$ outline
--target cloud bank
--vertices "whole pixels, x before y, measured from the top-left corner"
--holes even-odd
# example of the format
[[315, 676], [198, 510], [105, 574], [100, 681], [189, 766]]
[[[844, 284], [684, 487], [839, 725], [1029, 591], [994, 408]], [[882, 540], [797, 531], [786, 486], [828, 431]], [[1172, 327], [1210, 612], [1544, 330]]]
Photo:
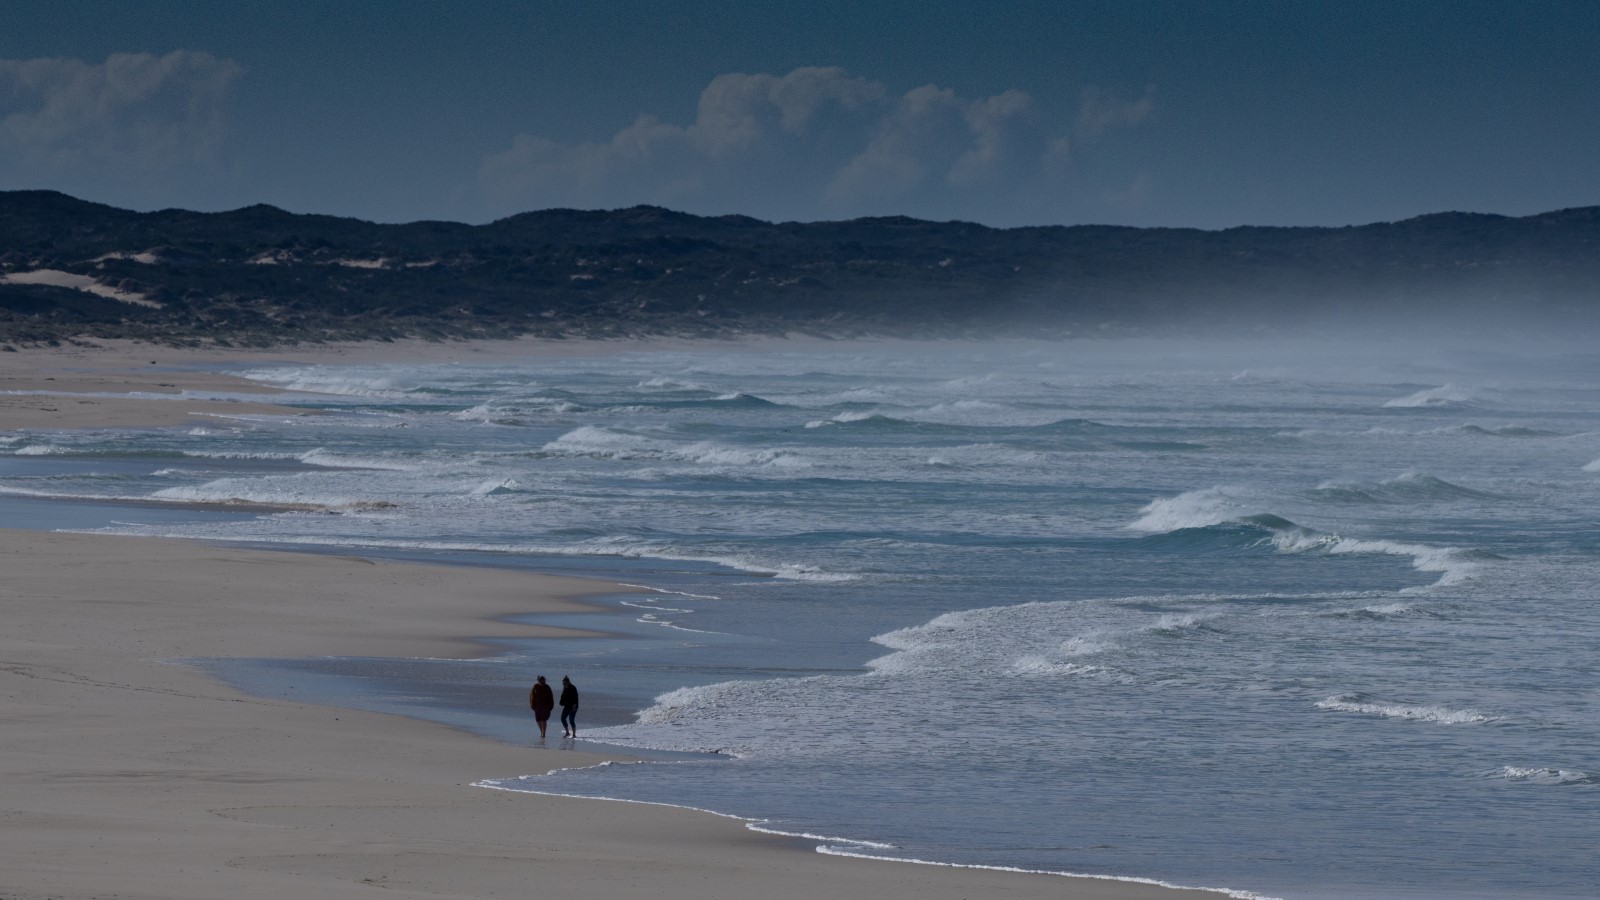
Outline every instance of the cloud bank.
[[110, 183], [177, 173], [182, 168], [213, 161], [223, 133], [225, 97], [241, 69], [236, 63], [204, 52], [181, 50], [158, 56], [150, 54], [114, 54], [98, 64], [67, 58], [0, 60], [0, 166], [6, 186], [37, 187], [68, 179], [93, 179]]
[[772, 219], [820, 219], [899, 214], [1012, 224], [1070, 204], [1075, 196], [1101, 197], [1101, 191], [1085, 191], [1074, 164], [1074, 146], [1105, 140], [1111, 133], [1147, 122], [1155, 106], [1150, 93], [1131, 103], [1096, 88], [1084, 91], [1076, 119], [1061, 124], [1047, 121], [1029, 94], [1012, 89], [989, 97], [969, 98], [931, 84], [894, 97], [884, 85], [837, 68], [810, 67], [783, 74], [727, 74], [716, 77], [701, 93], [694, 122], [680, 126], [646, 114], [604, 142], [566, 143], [530, 134], [516, 135], [510, 147], [483, 159], [479, 180], [487, 204], [502, 213], [545, 207], [609, 208], [647, 203], [704, 213], [740, 212]]

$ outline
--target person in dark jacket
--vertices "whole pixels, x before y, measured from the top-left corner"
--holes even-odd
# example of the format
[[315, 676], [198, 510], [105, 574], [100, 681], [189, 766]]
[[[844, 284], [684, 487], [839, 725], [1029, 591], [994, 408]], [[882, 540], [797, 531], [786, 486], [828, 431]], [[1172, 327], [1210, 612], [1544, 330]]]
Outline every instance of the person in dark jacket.
[[548, 719], [555, 704], [554, 695], [551, 687], [546, 681], [545, 676], [539, 675], [530, 692], [530, 705], [534, 714], [542, 740], [545, 736]]
[[562, 708], [561, 721], [564, 728], [564, 735], [570, 737], [576, 737], [576, 715], [579, 705], [579, 698], [578, 691], [565, 675], [562, 680], [563, 686], [559, 701]]

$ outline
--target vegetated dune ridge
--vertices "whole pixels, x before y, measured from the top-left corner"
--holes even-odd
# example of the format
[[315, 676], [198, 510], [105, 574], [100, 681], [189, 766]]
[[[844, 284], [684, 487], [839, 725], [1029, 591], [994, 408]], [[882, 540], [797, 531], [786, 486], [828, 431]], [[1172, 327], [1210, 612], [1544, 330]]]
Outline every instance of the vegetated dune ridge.
[[46, 191], [0, 192], [0, 340], [19, 343], [122, 337], [173, 343], [261, 346], [308, 341], [420, 338], [812, 335], [934, 337], [1413, 328], [1429, 333], [1511, 326], [1520, 329], [1590, 327], [1600, 288], [1600, 208], [1575, 208], [1520, 218], [1446, 212], [1397, 222], [1335, 228], [1243, 227], [1221, 230], [1087, 226], [995, 229], [971, 223], [889, 217], [813, 223], [769, 223], [742, 216], [701, 217], [650, 206], [611, 211], [542, 210], [479, 226], [445, 222], [382, 224], [254, 206], [223, 213], [125, 211]]

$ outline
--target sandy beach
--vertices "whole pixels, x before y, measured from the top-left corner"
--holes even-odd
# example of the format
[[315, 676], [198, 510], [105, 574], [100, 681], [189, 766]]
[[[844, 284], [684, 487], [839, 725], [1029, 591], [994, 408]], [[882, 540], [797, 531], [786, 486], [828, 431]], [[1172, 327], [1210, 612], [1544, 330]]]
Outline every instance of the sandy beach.
[[[627, 590], [604, 582], [512, 572], [249, 550], [181, 541], [0, 530], [0, 598], [6, 621], [0, 645], [0, 899], [357, 897], [521, 897], [543, 891], [577, 897], [1100, 898], [1107, 900], [1220, 896], [1127, 882], [881, 862], [819, 855], [811, 842], [756, 833], [731, 819], [675, 808], [506, 793], [471, 786], [473, 782], [601, 762], [594, 754], [503, 744], [443, 726], [406, 718], [247, 696], [176, 660], [198, 657], [473, 656], [484, 652], [483, 640], [558, 633], [505, 619], [511, 615], [584, 610], [583, 596]], [[188, 352], [137, 346], [0, 353], [0, 430], [168, 425], [241, 412], [301, 412], [271, 405], [270, 391], [198, 367], [294, 361], [465, 357], [530, 350], [517, 346], [354, 347], [256, 353]], [[187, 399], [182, 391], [260, 393], [261, 401]], [[585, 352], [571, 344], [548, 352]]]

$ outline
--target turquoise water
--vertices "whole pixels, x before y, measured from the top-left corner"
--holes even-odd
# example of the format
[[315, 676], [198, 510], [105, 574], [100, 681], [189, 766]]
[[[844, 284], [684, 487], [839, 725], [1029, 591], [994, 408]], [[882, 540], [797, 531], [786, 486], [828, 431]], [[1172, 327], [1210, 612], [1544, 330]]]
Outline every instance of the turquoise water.
[[[585, 689], [584, 738], [683, 754], [526, 780], [517, 772], [481, 773], [499, 787], [674, 803], [759, 819], [774, 830], [812, 834], [831, 852], [1160, 879], [1286, 897], [1592, 897], [1600, 794], [1596, 503], [1600, 488], [1600, 357], [1582, 348], [1121, 341], [1051, 344], [836, 344], [777, 352], [718, 346], [484, 365], [279, 367], [246, 372], [326, 416], [238, 416], [191, 429], [14, 434], [0, 439], [0, 503], [57, 511], [47, 526], [200, 537], [594, 574], [658, 589], [650, 595], [602, 598], [604, 640], [522, 642], [482, 661], [342, 660], [241, 662], [219, 672], [262, 693], [298, 691], [447, 721], [507, 740], [530, 741], [521, 701], [532, 674], [570, 675]], [[294, 505], [287, 512], [195, 512], [193, 500]]]

